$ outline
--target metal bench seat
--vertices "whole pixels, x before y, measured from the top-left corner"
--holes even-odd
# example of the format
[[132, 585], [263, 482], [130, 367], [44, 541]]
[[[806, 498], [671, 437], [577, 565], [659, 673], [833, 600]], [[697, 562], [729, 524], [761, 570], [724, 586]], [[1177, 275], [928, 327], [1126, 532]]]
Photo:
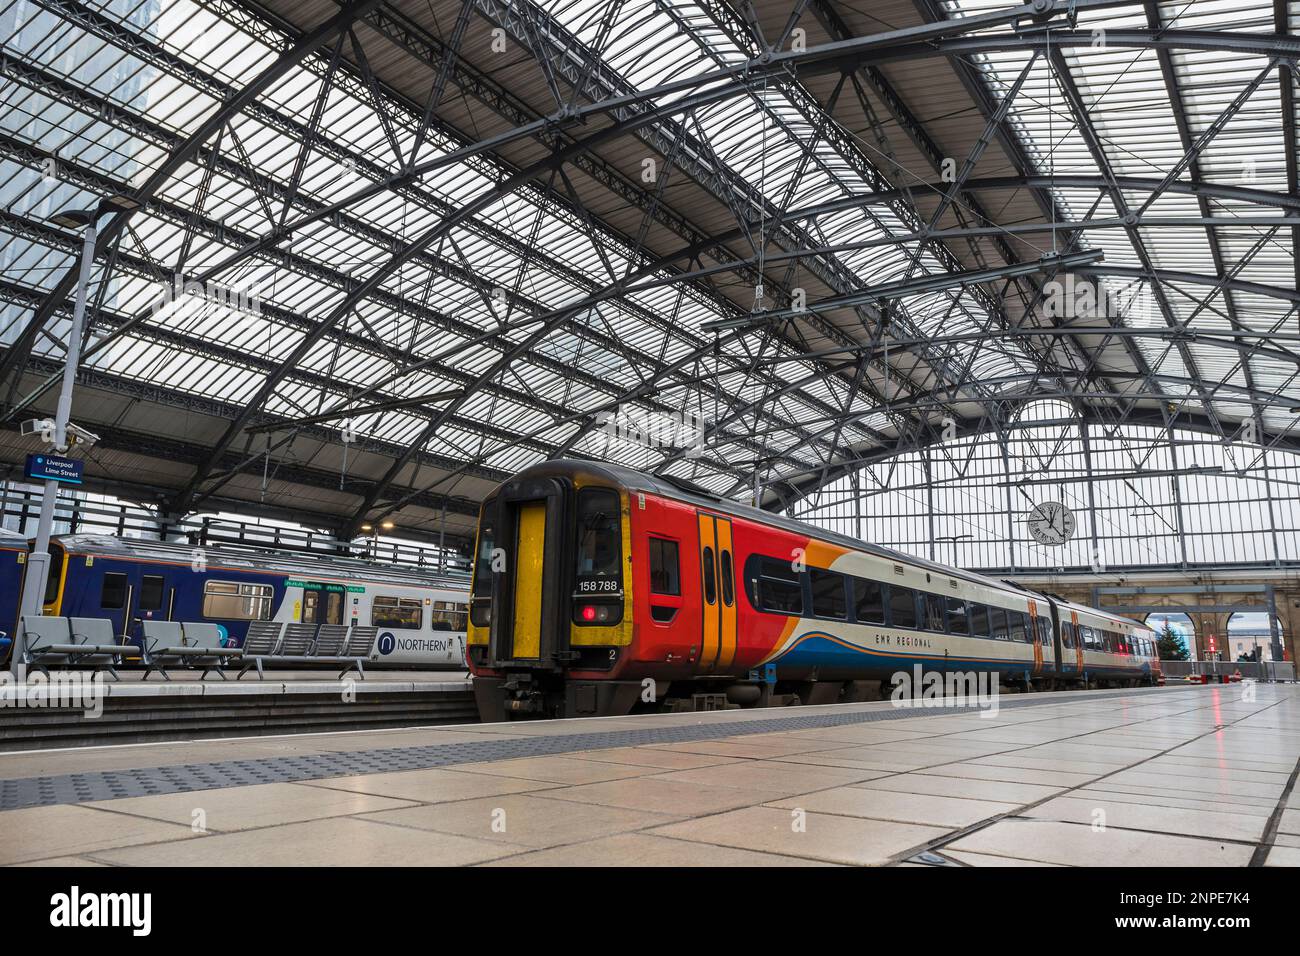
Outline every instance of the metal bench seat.
[[[353, 639], [350, 633], [356, 629], [345, 625], [319, 625], [291, 623], [256, 622], [250, 626], [242, 659], [244, 665], [237, 676], [237, 680], [254, 668], [263, 680], [265, 665], [293, 664], [310, 665], [330, 664], [343, 666], [340, 677], [355, 669], [364, 680], [364, 655], [352, 652]], [[366, 654], [373, 639], [373, 634], [366, 643]]]
[[165, 621], [146, 621], [142, 623], [143, 641], [142, 659], [146, 666], [143, 679], [147, 680], [149, 674], [156, 670], [167, 680], [171, 679], [167, 672], [167, 666], [183, 666], [202, 669], [200, 680], [205, 680], [209, 673], [216, 672], [221, 679], [226, 679], [222, 669], [227, 661], [243, 654], [242, 648], [226, 647], [221, 646], [221, 630], [217, 625], [208, 623], [188, 623]]
[[24, 640], [22, 663], [35, 668], [48, 676], [48, 663], [72, 666], [85, 666], [107, 670], [116, 680], [118, 676], [114, 666], [124, 651], [124, 646], [116, 640], [111, 620], [95, 618], [69, 618], [41, 615], [22, 619], [19, 624]]

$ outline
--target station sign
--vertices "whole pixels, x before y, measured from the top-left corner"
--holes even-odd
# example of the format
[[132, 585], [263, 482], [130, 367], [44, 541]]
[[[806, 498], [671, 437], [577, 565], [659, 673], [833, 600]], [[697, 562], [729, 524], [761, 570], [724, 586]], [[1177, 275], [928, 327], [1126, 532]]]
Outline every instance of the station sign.
[[50, 480], [70, 484], [81, 484], [83, 479], [84, 460], [49, 454], [28, 454], [26, 461], [26, 476], [30, 479], [40, 481]]

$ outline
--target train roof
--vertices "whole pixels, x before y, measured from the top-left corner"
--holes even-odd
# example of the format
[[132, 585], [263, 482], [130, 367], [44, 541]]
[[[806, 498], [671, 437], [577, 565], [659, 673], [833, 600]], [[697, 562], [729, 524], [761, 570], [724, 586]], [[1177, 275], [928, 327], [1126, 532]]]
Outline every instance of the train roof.
[[0, 527], [0, 540], [11, 544], [19, 541], [26, 542], [27, 540], [26, 536], [18, 532], [13, 531]]
[[189, 564], [200, 547], [208, 564], [308, 577], [347, 577], [360, 581], [468, 590], [469, 575], [440, 574], [377, 564], [355, 558], [326, 556], [308, 558], [293, 554], [259, 550], [246, 550], [216, 546], [192, 546], [187, 543], [154, 541], [94, 534], [61, 535], [53, 540], [69, 551], [85, 554], [168, 561]]
[[1099, 608], [1070, 601], [1054, 598], [1060, 609], [1067, 611], [1074, 611], [1091, 615], [1095, 617], [1100, 617], [1112, 621], [1150, 630], [1154, 633], [1154, 629], [1143, 622]]
[[558, 459], [532, 465], [521, 471], [519, 475], [565, 477], [579, 475], [611, 482], [630, 490], [660, 495], [737, 517], [758, 521], [799, 534], [811, 534], [822, 540], [838, 544], [851, 549], [1007, 592], [1023, 594], [1038, 599], [1046, 599], [1047, 595], [1013, 584], [961, 569], [948, 566], [807, 524], [798, 520], [709, 494], [702, 489], [692, 489], [674, 480], [645, 474], [619, 465], [571, 459]]

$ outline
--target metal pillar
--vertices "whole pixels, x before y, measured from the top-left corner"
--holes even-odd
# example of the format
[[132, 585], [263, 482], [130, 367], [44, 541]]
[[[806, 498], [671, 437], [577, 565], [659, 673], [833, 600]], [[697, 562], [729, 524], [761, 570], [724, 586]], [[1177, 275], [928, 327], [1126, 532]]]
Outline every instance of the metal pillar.
[[[73, 387], [79, 362], [90, 274], [93, 267], [96, 239], [96, 217], [92, 216], [86, 224], [73, 318], [66, 347], [61, 389], [55, 419], [54, 445], [62, 452], [67, 449], [67, 429], [70, 419]], [[60, 482], [47, 480], [44, 488], [35, 545], [27, 558], [21, 606], [21, 617], [39, 616], [43, 609], [45, 587], [50, 564], [49, 545]], [[14, 637], [11, 667], [20, 666], [25, 650], [25, 641], [22, 627], [18, 627]]]

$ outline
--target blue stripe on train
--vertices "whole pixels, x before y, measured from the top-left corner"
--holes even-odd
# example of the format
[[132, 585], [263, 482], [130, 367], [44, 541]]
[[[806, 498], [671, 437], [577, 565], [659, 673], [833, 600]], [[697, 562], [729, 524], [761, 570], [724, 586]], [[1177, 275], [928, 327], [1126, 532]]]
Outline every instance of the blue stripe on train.
[[[952, 657], [941, 654], [880, 653], [854, 645], [832, 635], [816, 632], [799, 636], [794, 645], [769, 661], [779, 668], [860, 668], [877, 671], [892, 668], [910, 670], [915, 664], [946, 669], [998, 670], [1019, 673], [1033, 670], [1033, 660], [1010, 660], [1003, 658], [984, 658]], [[1141, 677], [1149, 673], [1149, 665], [1143, 664], [1131, 668], [1101, 667], [1084, 667], [1088, 675], [1133, 677], [1136, 671]], [[1062, 670], [1063, 674], [1078, 673], [1071, 659]], [[1050, 655], [1044, 661], [1045, 671], [1055, 671]]]

